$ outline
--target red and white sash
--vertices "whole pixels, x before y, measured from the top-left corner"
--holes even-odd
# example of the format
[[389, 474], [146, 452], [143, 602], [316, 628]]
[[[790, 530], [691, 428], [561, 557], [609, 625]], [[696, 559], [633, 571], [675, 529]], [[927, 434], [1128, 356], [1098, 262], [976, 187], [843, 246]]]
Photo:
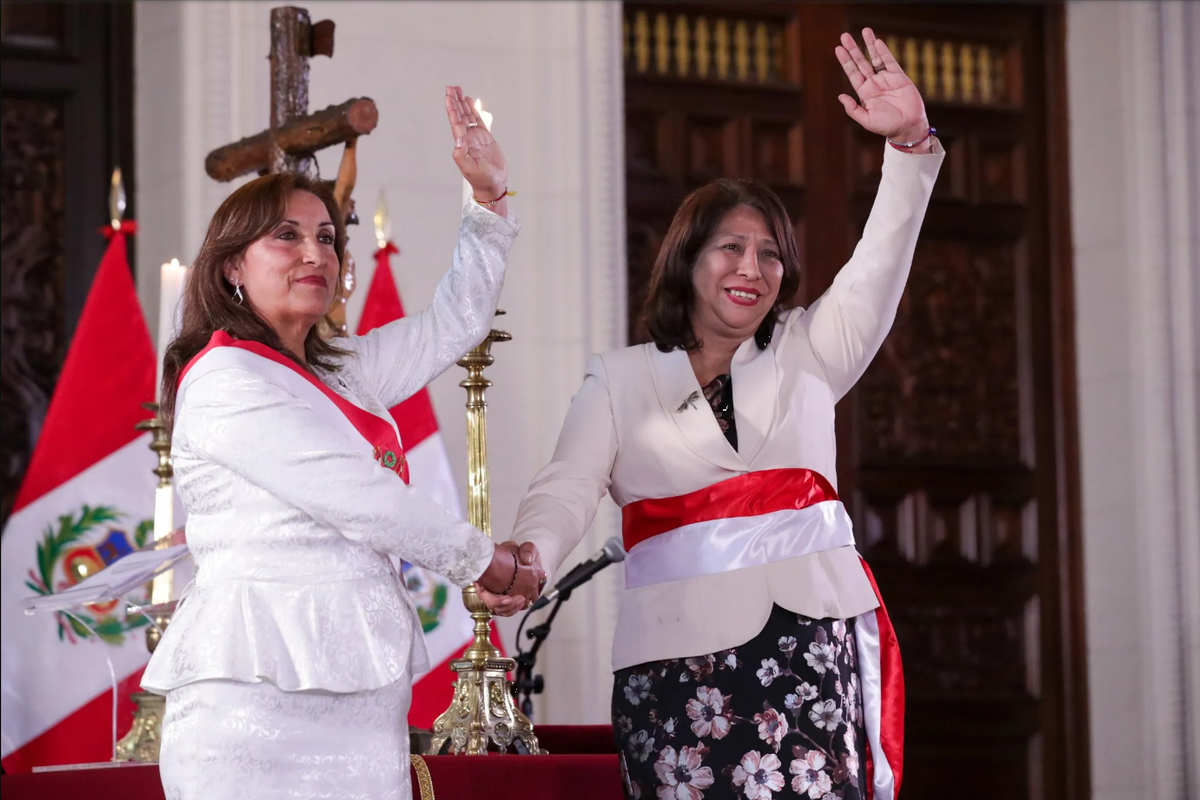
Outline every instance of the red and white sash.
[[218, 330], [213, 334], [208, 345], [188, 362], [177, 381], [181, 385], [185, 376], [200, 359], [212, 350], [223, 347], [233, 347], [255, 354], [290, 370], [305, 380], [326, 397], [372, 447], [374, 457], [381, 466], [395, 473], [407, 484], [409, 480], [409, 469], [402, 445], [392, 423], [359, 407], [336, 393], [311, 373], [303, 369], [299, 364], [275, 350], [259, 342], [236, 340], [223, 331]]
[[[627, 589], [753, 567], [854, 544], [852, 524], [832, 485], [820, 474], [808, 469], [778, 469], [747, 473], [679, 497], [644, 499], [623, 507], [626, 585]], [[904, 686], [898, 642], [872, 573], [860, 557], [860, 561], [879, 601], [879, 607], [855, 619], [855, 632], [868, 745], [867, 765], [868, 799], [895, 800], [901, 781], [903, 742]]]

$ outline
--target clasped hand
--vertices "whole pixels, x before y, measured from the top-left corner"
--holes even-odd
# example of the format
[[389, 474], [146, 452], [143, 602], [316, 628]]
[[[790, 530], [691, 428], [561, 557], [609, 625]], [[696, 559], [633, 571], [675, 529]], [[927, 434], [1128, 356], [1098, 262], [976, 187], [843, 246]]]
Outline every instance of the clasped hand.
[[475, 584], [478, 595], [496, 616], [509, 616], [531, 605], [540, 595], [545, 585], [546, 577], [536, 545], [528, 542], [519, 545], [514, 542], [504, 542], [496, 545], [492, 561], [487, 570]]

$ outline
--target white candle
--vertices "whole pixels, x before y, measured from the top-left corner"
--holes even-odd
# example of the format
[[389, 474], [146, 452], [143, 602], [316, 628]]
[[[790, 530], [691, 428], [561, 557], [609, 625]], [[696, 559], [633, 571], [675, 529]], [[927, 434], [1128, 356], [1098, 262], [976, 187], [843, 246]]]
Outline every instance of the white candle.
[[[482, 108], [482, 101], [477, 97], [474, 102], [474, 107], [484, 126], [491, 132], [493, 115]], [[465, 178], [463, 184], [463, 206], [472, 201], [473, 189]], [[493, 198], [480, 198], [485, 200], [489, 200]]]
[[[171, 536], [173, 529], [174, 492], [172, 484], [168, 483], [156, 486], [154, 517], [154, 538], [156, 542]], [[169, 602], [173, 599], [173, 571], [169, 571], [156, 576], [151, 583], [151, 605], [157, 605]]]
[[177, 259], [172, 259], [171, 262], [162, 264], [160, 275], [160, 293], [157, 350], [158, 365], [156, 387], [156, 398], [158, 395], [161, 382], [164, 355], [168, 345], [178, 331], [180, 316], [180, 300], [186, 278], [186, 268], [181, 265]]

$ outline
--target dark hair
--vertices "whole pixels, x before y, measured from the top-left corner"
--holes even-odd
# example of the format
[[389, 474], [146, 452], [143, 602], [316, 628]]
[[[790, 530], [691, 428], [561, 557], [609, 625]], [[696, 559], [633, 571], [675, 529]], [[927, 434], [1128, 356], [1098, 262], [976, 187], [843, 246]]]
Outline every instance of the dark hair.
[[713, 235], [727, 213], [740, 206], [747, 206], [760, 212], [779, 246], [783, 273], [776, 304], [768, 311], [755, 336], [760, 348], [764, 348], [769, 340], [779, 312], [793, 297], [800, 285], [800, 261], [792, 224], [782, 203], [772, 190], [760, 183], [737, 179], [717, 179], [690, 193], [677, 211], [664, 239], [651, 272], [644, 314], [650, 336], [662, 352], [669, 352], [677, 348], [687, 351], [699, 349], [704, 344], [697, 339], [691, 319], [695, 298], [693, 271], [699, 251]]
[[[173, 428], [177, 384], [182, 370], [209, 342], [215, 330], [223, 330], [236, 340], [259, 342], [300, 363], [299, 356], [286, 350], [276, 331], [247, 304], [240, 304], [233, 299], [234, 287], [225, 276], [225, 267], [242, 256], [251, 244], [267, 234], [285, 218], [289, 199], [297, 191], [310, 192], [323, 202], [335, 227], [334, 247], [340, 264], [335, 299], [340, 295], [345, 264], [345, 226], [330, 183], [291, 173], [277, 173], [253, 179], [230, 194], [213, 215], [198, 254], [189, 270], [183, 297], [181, 329], [165, 351], [160, 399], [160, 414], [168, 430]], [[308, 364], [328, 370], [339, 369], [335, 357], [346, 352], [320, 337], [318, 325], [314, 325], [305, 338], [304, 357]]]

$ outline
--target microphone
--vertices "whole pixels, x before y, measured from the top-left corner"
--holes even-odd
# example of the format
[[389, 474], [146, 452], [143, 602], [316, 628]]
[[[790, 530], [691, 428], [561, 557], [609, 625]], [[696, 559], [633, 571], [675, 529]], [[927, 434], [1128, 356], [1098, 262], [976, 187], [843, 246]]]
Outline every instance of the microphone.
[[554, 589], [538, 598], [530, 607], [530, 611], [539, 609], [558, 599], [561, 594], [569, 592], [588, 581], [596, 574], [607, 566], [624, 560], [626, 556], [620, 538], [614, 536], [607, 541], [601, 550], [589, 560], [580, 564], [555, 584]]

